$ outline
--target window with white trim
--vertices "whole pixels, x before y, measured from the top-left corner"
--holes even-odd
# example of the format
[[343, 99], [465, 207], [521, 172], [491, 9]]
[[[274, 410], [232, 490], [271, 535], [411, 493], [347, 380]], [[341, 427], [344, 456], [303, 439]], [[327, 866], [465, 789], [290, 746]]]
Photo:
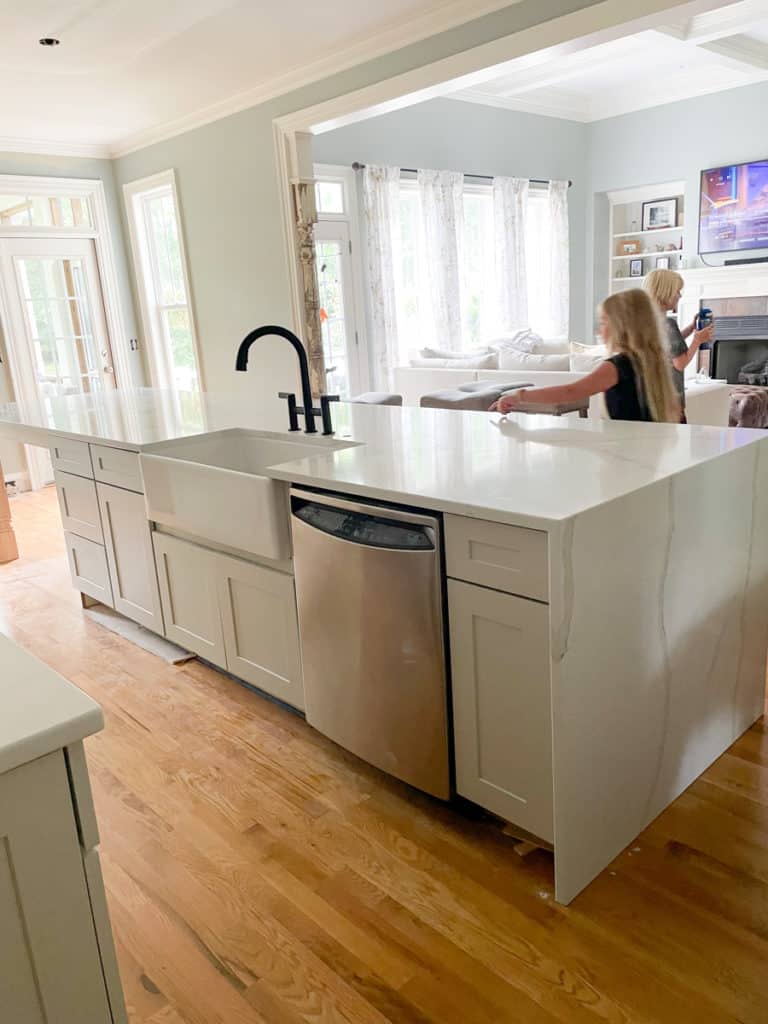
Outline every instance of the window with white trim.
[[125, 190], [131, 241], [138, 282], [141, 309], [152, 380], [155, 386], [187, 392], [200, 390], [201, 384], [198, 347], [189, 293], [188, 278], [173, 170], [149, 178], [127, 184]]

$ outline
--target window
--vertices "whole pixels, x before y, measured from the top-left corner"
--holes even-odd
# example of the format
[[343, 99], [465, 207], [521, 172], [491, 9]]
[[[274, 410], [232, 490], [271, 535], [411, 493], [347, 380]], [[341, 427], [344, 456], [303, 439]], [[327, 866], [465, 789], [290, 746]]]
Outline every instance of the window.
[[198, 354], [194, 323], [189, 297], [188, 280], [173, 172], [169, 171], [125, 186], [131, 242], [138, 280], [142, 316], [152, 378], [155, 386], [184, 392], [198, 391], [201, 386]]
[[0, 195], [0, 226], [15, 227], [28, 227], [91, 228], [93, 225], [88, 197], [58, 194], [54, 195]]
[[[461, 289], [462, 348], [473, 349], [498, 331], [494, 209], [491, 185], [466, 183], [463, 189], [463, 217], [460, 234], [459, 265]], [[403, 179], [400, 184], [398, 217], [393, 229], [393, 245], [398, 342], [401, 362], [406, 362], [424, 343], [423, 339], [430, 337], [430, 325], [422, 322], [419, 296], [425, 287], [423, 271], [427, 260], [431, 258], [423, 230], [418, 186], [414, 180]], [[528, 193], [525, 246], [527, 274], [529, 323], [533, 329], [545, 337], [554, 333], [550, 291], [548, 286], [550, 251], [554, 241], [546, 188], [531, 186]]]

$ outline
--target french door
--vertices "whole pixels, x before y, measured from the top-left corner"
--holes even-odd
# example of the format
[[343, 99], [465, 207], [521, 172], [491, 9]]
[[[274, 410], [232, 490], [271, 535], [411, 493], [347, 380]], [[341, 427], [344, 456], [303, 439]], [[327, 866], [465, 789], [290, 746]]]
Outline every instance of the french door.
[[[53, 397], [106, 391], [116, 387], [94, 242], [89, 238], [6, 238], [0, 239], [0, 279], [6, 312], [5, 341], [16, 399], [44, 404]], [[39, 487], [53, 478], [46, 454], [26, 447], [32, 486]]]
[[368, 389], [356, 321], [351, 259], [349, 227], [345, 221], [319, 220], [314, 227], [317, 278], [321, 313], [321, 326], [326, 369], [326, 391], [346, 397]]

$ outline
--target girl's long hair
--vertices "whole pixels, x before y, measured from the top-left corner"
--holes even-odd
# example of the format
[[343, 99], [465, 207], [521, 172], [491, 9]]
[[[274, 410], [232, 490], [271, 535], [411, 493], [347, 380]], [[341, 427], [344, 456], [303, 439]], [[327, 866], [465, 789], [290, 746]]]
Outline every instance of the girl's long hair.
[[672, 382], [670, 358], [666, 342], [666, 335], [660, 309], [647, 293], [641, 289], [630, 289], [610, 296], [602, 303], [602, 310], [609, 323], [611, 344], [614, 352], [628, 355], [632, 363], [644, 401], [653, 419], [658, 422], [678, 422], [680, 415], [679, 403]]

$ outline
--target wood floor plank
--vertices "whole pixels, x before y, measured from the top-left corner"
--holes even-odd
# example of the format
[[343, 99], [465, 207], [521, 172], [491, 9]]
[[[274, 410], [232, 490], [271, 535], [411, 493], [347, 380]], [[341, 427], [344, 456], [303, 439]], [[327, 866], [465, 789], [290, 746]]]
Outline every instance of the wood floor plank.
[[172, 667], [85, 617], [69, 578], [55, 495], [50, 489], [12, 499], [21, 559], [0, 568], [0, 627], [103, 704], [107, 728], [85, 743], [100, 826], [106, 887], [131, 1024], [583, 1024], [761, 1024], [768, 1019], [768, 733], [762, 722], [748, 731], [567, 909], [552, 902], [552, 856], [542, 853], [519, 859], [494, 818], [476, 810], [444, 805], [370, 768], [307, 726], [301, 717], [259, 697], [201, 662]]

